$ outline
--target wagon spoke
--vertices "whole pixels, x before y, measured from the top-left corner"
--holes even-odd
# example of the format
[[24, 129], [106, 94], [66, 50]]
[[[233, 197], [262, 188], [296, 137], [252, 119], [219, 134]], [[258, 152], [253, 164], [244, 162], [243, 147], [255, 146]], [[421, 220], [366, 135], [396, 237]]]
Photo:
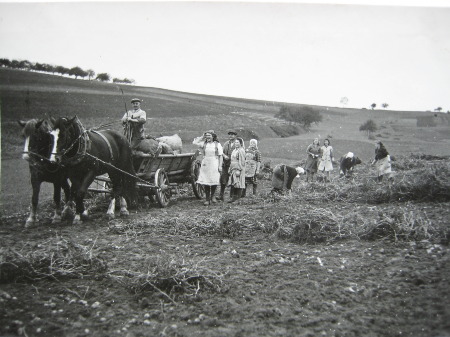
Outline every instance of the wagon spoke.
[[194, 160], [191, 166], [191, 183], [193, 190], [194, 194], [198, 200], [204, 198], [204, 190], [202, 185], [197, 183], [197, 181], [201, 164], [201, 162], [197, 160]]
[[162, 207], [167, 207], [169, 203], [169, 200], [171, 195], [171, 191], [168, 177], [166, 173], [163, 169], [158, 169], [155, 175], [155, 184], [157, 188], [156, 194], [156, 198], [158, 202], [158, 204]]

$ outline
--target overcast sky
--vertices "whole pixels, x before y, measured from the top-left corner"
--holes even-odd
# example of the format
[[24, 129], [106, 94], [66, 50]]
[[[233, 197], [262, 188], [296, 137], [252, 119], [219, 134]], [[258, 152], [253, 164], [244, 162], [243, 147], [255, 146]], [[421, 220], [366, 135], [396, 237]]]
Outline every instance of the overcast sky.
[[0, 2], [0, 57], [88, 69], [108, 73], [113, 77], [134, 79], [137, 85], [208, 94], [329, 106], [340, 106], [341, 97], [348, 97], [348, 107], [369, 107], [373, 102], [379, 106], [386, 101], [393, 110], [433, 110], [440, 105], [445, 111], [450, 110], [450, 8], [441, 2], [435, 7], [423, 7], [423, 3], [419, 7], [290, 3], [150, 2], [12, 3]]

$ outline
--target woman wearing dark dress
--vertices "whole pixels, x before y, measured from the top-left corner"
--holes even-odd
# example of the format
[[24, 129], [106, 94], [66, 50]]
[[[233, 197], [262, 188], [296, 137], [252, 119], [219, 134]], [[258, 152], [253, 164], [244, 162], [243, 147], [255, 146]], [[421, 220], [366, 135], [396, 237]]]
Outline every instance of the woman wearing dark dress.
[[389, 154], [384, 145], [381, 141], [377, 140], [375, 144], [375, 157], [372, 163], [376, 165], [377, 171], [377, 179], [379, 184], [383, 180], [383, 176], [387, 174], [390, 182], [393, 180], [393, 175], [391, 165], [391, 159]]
[[318, 168], [318, 164], [320, 153], [320, 148], [321, 150], [320, 144], [318, 138], [313, 139], [313, 143], [308, 146], [306, 151], [307, 155], [307, 160], [304, 168], [306, 172], [306, 182], [310, 181], [311, 182], [315, 181], [314, 180], [314, 176], [317, 172]]

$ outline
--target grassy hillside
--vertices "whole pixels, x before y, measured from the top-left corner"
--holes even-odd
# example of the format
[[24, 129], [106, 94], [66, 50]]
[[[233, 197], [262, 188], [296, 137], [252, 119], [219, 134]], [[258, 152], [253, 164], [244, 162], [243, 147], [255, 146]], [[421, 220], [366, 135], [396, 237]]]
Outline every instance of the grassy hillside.
[[[115, 112], [119, 114], [125, 110], [124, 101], [130, 109], [130, 99], [136, 96], [144, 100], [143, 107], [150, 112], [152, 117], [168, 117], [217, 114], [244, 109], [263, 111], [271, 113], [278, 111], [279, 104], [271, 102], [252, 100], [193, 94], [154, 88], [141, 87], [75, 79], [39, 73], [6, 69], [0, 69], [0, 86], [2, 102], [2, 113], [5, 118], [19, 115], [26, 118], [42, 114], [79, 114], [81, 119], [95, 113], [100, 117], [108, 117]], [[123, 97], [120, 88], [124, 93]]]
[[[23, 141], [19, 136], [19, 129], [16, 123], [17, 119], [41, 118], [47, 116], [78, 116], [87, 128], [98, 126], [105, 123], [113, 123], [109, 128], [121, 130], [119, 119], [123, 114], [126, 106], [130, 108], [129, 100], [135, 96], [144, 100], [142, 106], [150, 119], [146, 125], [147, 133], [154, 135], [178, 133], [184, 140], [186, 150], [192, 150], [191, 139], [208, 129], [215, 129], [221, 140], [226, 139], [226, 130], [231, 127], [248, 130], [257, 135], [260, 140], [260, 146], [266, 158], [277, 158], [294, 162], [304, 160], [306, 147], [314, 137], [330, 138], [337, 158], [348, 151], [354, 152], [364, 159], [369, 160], [373, 154], [373, 139], [381, 139], [392, 153], [427, 152], [442, 155], [449, 154], [450, 137], [449, 118], [443, 114], [436, 115], [429, 112], [407, 112], [383, 110], [350, 109], [332, 107], [310, 106], [323, 115], [323, 121], [318, 125], [314, 125], [308, 132], [303, 131], [295, 137], [279, 138], [280, 132], [274, 132], [275, 127], [286, 130], [289, 126], [273, 118], [283, 103], [277, 102], [203, 95], [172, 91], [163, 89], [105, 83], [95, 81], [79, 80], [53, 75], [6, 69], [0, 69], [0, 79], [2, 158], [19, 157]], [[359, 126], [369, 119], [373, 119], [379, 127], [371, 139], [359, 131]], [[426, 125], [436, 125], [418, 127], [418, 118], [421, 126], [426, 119]]]

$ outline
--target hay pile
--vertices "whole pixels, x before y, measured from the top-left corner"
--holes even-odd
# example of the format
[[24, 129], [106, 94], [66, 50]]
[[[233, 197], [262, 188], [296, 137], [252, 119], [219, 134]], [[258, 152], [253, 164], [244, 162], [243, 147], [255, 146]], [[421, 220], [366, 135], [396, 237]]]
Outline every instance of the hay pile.
[[105, 273], [107, 269], [107, 265], [105, 261], [97, 256], [93, 252], [93, 246], [89, 247], [80, 245], [70, 240], [57, 236], [33, 247], [28, 247], [25, 245], [22, 251], [18, 251], [6, 248], [0, 248], [0, 283], [4, 283], [13, 282], [18, 280], [25, 281], [31, 281], [46, 278], [58, 279], [67, 278], [84, 278], [94, 276], [98, 276]]
[[431, 202], [443, 202], [450, 201], [450, 163], [439, 163], [420, 169], [410, 171], [403, 175], [397, 175], [394, 179], [394, 183], [385, 188], [369, 189], [367, 196], [367, 202], [375, 204], [393, 202], [419, 201], [422, 202], [426, 201]]
[[175, 299], [177, 295], [190, 296], [195, 296], [202, 290], [206, 289], [219, 292], [222, 290], [223, 284], [224, 273], [214, 271], [208, 268], [208, 260], [178, 255], [171, 255], [166, 254], [149, 257], [145, 262], [145, 266], [141, 271], [121, 270], [110, 271], [109, 276], [123, 285], [135, 293], [141, 293], [145, 291], [157, 291], [167, 299], [175, 303]]
[[[420, 211], [417, 202], [429, 202], [433, 203], [450, 201], [450, 163], [445, 160], [424, 160], [411, 157], [398, 157], [392, 167], [397, 173], [392, 183], [386, 178], [381, 184], [377, 184], [375, 168], [367, 164], [358, 166], [351, 178], [336, 178], [331, 182], [304, 183], [301, 178], [290, 194], [272, 194], [268, 188], [260, 190], [258, 197], [250, 196], [242, 199], [231, 209], [224, 207], [218, 216], [216, 212], [197, 212], [195, 216], [173, 215], [159, 219], [154, 218], [117, 224], [110, 227], [110, 231], [119, 234], [125, 234], [130, 237], [148, 234], [156, 235], [175, 234], [181, 235], [212, 236], [220, 238], [234, 238], [244, 236], [270, 235], [281, 239], [299, 243], [328, 243], [351, 238], [370, 240], [384, 238], [395, 240], [430, 240], [448, 243], [448, 234], [443, 222], [433, 222], [428, 220], [427, 213]], [[259, 180], [264, 187], [270, 186], [270, 182]], [[401, 165], [410, 167], [402, 171], [397, 170]]]
[[428, 218], [426, 214], [422, 214], [411, 208], [409, 204], [408, 206], [395, 208], [385, 212], [379, 212], [378, 217], [368, 224], [365, 233], [360, 237], [369, 240], [376, 240], [382, 238], [389, 238], [395, 241], [418, 241], [438, 239], [442, 243], [448, 243], [448, 233], [446, 233], [445, 228], [439, 227]]

